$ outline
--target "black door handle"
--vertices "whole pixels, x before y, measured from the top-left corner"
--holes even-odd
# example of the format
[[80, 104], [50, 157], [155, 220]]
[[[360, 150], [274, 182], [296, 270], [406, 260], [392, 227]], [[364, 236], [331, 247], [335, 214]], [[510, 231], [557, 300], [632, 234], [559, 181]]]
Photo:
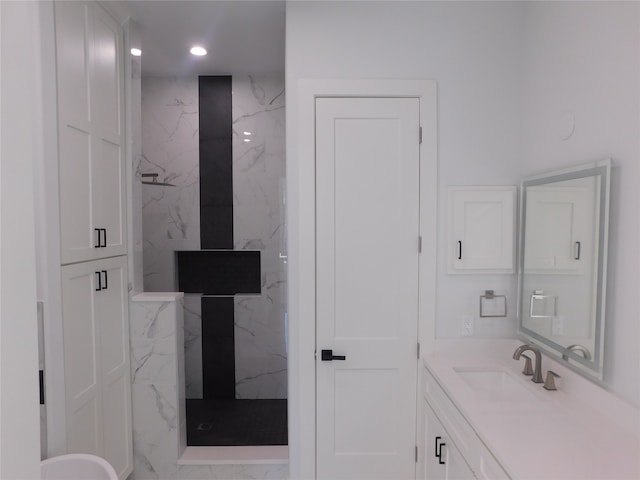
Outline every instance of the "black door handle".
[[342, 360], [346, 360], [346, 356], [344, 355], [333, 355], [333, 351], [331, 350], [322, 350], [321, 353], [321, 360], [323, 361]]
[[101, 246], [101, 229], [97, 228], [94, 228], [94, 232], [97, 234], [96, 237], [97, 241], [94, 245], [94, 248], [100, 248]]
[[100, 291], [103, 289], [102, 284], [102, 278], [100, 272], [94, 272], [95, 277], [96, 275], [97, 281], [97, 286], [95, 289], [95, 291]]
[[102, 248], [108, 247], [107, 246], [107, 232], [106, 228], [102, 228], [100, 229], [103, 233], [103, 243], [99, 246]]
[[104, 274], [104, 285], [103, 289], [107, 289], [108, 287], [108, 275], [106, 270], [104, 270], [100, 271]]

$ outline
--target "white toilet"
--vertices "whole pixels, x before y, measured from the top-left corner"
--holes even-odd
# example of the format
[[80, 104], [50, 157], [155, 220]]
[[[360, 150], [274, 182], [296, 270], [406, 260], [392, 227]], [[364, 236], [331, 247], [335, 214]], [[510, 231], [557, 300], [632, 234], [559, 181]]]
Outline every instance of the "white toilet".
[[100, 457], [88, 454], [67, 454], [46, 459], [41, 462], [41, 480], [118, 480], [118, 476], [113, 468], [107, 461]]

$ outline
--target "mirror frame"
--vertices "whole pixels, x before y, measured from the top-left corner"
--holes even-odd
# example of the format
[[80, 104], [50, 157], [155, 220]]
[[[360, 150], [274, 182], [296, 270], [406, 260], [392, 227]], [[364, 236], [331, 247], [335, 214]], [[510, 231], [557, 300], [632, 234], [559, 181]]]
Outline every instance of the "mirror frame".
[[[604, 356], [604, 341], [605, 323], [609, 221], [610, 195], [611, 159], [606, 159], [601, 161], [528, 177], [522, 181], [520, 191], [520, 206], [518, 252], [518, 300], [517, 304], [518, 336], [524, 341], [535, 345], [558, 361], [581, 374], [599, 380], [603, 380]], [[595, 346], [592, 360], [587, 360], [582, 356], [523, 326], [523, 309], [526, 303], [523, 298], [524, 278], [525, 231], [526, 209], [526, 188], [529, 187], [588, 177], [599, 177], [600, 182], [599, 203], [600, 210], [598, 230], [599, 242], [598, 246], [597, 267], [595, 322]], [[568, 358], [563, 360], [563, 355]]]

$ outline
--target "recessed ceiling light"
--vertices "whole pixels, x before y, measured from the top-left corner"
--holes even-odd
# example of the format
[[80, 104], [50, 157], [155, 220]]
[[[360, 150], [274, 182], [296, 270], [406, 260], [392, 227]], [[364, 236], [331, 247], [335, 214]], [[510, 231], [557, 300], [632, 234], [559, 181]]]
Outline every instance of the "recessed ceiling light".
[[246, 139], [245, 137], [244, 142], [250, 142], [251, 140], [247, 138]]
[[131, 48], [130, 52], [131, 54], [132, 55], [137, 57], [141, 56], [142, 53], [140, 49], [138, 48]]
[[195, 46], [190, 49], [190, 53], [193, 55], [198, 56], [203, 56], [207, 54], [207, 50], [200, 46]]
[[243, 133], [245, 136], [249, 136], [253, 134], [252, 133], [248, 131], [244, 131]]

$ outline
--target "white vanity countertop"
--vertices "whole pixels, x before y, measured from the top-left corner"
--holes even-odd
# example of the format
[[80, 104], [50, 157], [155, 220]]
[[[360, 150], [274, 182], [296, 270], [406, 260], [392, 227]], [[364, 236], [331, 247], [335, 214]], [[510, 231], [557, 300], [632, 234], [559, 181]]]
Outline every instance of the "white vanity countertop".
[[[434, 352], [425, 357], [425, 365], [448, 396], [512, 479], [587, 480], [640, 479], [640, 411], [616, 397], [594, 383], [583, 378], [543, 354], [542, 363], [543, 373], [550, 369], [562, 376], [556, 382], [558, 391], [548, 391], [521, 374], [525, 360], [512, 360], [513, 351], [523, 343], [517, 340], [465, 340], [440, 340], [436, 342]], [[458, 372], [465, 371], [503, 371], [521, 387], [527, 390], [526, 399], [508, 400], [490, 400], [473, 389]], [[524, 353], [534, 359], [533, 352]]]

